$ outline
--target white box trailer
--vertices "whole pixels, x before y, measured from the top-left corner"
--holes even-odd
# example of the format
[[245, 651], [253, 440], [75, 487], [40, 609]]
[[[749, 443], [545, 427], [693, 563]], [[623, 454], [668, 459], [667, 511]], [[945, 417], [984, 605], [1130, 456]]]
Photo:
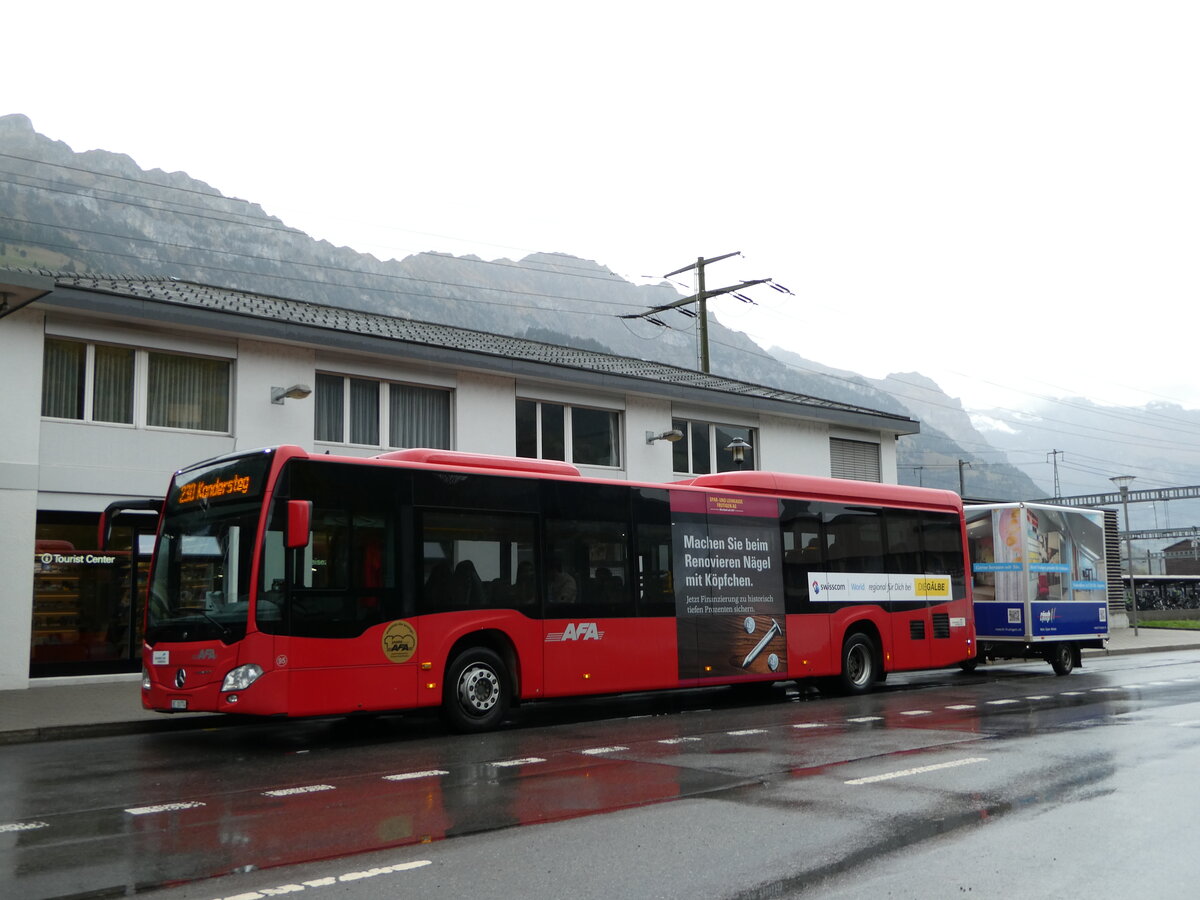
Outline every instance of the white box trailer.
[[1104, 519], [1102, 511], [1029, 503], [966, 505], [965, 513], [972, 577], [975, 623], [978, 644], [976, 660], [1005, 658], [1044, 658], [1062, 676], [1080, 664], [1081, 648], [1105, 648], [1108, 637], [1108, 617]]

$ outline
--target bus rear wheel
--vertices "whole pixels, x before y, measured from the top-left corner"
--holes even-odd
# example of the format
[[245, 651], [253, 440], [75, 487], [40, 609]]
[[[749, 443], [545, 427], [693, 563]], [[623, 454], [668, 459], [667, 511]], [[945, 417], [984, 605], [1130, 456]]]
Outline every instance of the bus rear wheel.
[[456, 656], [447, 669], [443, 692], [443, 714], [451, 728], [459, 732], [482, 732], [497, 727], [507, 712], [511, 701], [511, 680], [507, 667], [499, 655], [487, 648], [478, 647], [465, 650]]
[[856, 632], [846, 637], [841, 656], [841, 672], [837, 679], [837, 684], [841, 692], [848, 694], [862, 694], [868, 692], [876, 681], [880, 679], [881, 670], [875, 645], [869, 636], [861, 632]]

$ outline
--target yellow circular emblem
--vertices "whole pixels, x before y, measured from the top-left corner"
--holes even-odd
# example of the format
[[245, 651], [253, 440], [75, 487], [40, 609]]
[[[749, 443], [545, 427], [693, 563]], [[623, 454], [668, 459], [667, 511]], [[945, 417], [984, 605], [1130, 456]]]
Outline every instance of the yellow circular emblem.
[[389, 624], [382, 635], [382, 647], [384, 655], [393, 663], [403, 663], [409, 661], [415, 653], [417, 642], [417, 636], [415, 630], [406, 620], [396, 620]]

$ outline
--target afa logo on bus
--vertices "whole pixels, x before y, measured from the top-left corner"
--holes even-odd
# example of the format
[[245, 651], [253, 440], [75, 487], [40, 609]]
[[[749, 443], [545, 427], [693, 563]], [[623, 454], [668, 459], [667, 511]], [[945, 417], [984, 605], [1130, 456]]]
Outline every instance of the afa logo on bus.
[[582, 640], [602, 640], [605, 632], [598, 629], [595, 622], [582, 622], [580, 623], [569, 623], [562, 632], [547, 632], [545, 640], [549, 642], [573, 641]]

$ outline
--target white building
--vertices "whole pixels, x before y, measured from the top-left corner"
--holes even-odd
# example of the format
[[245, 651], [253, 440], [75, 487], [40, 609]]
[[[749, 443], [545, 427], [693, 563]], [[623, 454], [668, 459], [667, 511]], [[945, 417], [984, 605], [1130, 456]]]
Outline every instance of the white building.
[[[127, 514], [117, 519], [108, 550], [100, 552], [97, 526], [103, 509], [121, 500], [161, 498], [173, 471], [192, 462], [238, 450], [285, 443], [362, 457], [406, 446], [440, 446], [482, 453], [568, 459], [587, 475], [658, 482], [734, 467], [727, 445], [739, 436], [750, 445], [745, 467], [896, 482], [895, 440], [920, 428], [911, 419], [655, 363], [466, 330], [163, 279], [103, 278], [0, 270], [0, 517], [7, 537], [0, 545], [0, 690], [27, 687], [30, 677], [92, 675], [140, 670], [140, 598], [154, 516]], [[661, 439], [675, 429], [683, 439]]]

